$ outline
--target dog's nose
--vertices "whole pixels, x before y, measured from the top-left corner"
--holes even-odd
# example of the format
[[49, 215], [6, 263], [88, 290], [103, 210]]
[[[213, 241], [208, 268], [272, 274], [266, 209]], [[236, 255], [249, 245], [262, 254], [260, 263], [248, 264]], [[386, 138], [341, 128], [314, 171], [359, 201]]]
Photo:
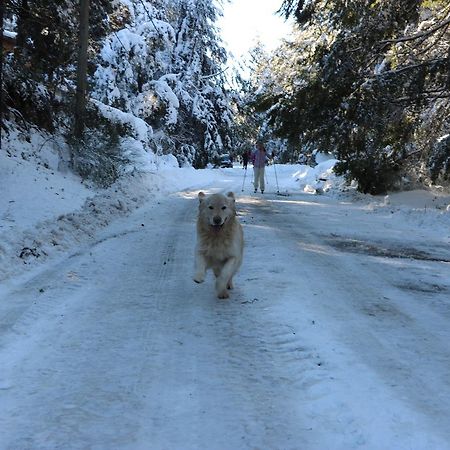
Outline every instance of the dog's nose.
[[214, 216], [213, 221], [215, 225], [220, 225], [222, 221], [221, 217], [219, 216]]

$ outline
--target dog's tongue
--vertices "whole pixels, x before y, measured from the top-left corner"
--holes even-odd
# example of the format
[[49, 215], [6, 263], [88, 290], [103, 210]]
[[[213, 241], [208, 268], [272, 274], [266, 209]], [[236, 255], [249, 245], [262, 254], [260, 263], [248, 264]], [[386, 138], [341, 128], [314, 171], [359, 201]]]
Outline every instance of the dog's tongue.
[[218, 232], [222, 229], [222, 225], [212, 225], [212, 229], [217, 233]]

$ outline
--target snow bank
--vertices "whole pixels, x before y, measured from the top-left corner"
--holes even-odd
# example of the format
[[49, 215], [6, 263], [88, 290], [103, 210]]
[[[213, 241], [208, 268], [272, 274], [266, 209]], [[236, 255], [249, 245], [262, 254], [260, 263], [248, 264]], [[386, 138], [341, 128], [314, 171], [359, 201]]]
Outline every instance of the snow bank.
[[166, 155], [157, 155], [152, 152], [147, 151], [143, 143], [134, 139], [129, 137], [126, 137], [121, 140], [121, 147], [124, 158], [128, 160], [128, 162], [124, 169], [124, 173], [129, 173], [138, 172], [143, 173], [150, 172], [154, 172], [161, 169], [173, 169], [179, 166], [176, 157], [170, 154]]
[[[80, 181], [75, 185], [73, 181], [64, 183], [64, 177], [55, 173], [49, 178], [47, 170], [34, 173], [34, 180], [27, 180], [26, 175], [30, 173], [13, 163], [8, 164], [9, 176], [1, 177], [0, 188], [5, 194], [1, 200], [2, 222], [0, 230], [0, 280], [4, 280], [40, 262], [66, 254], [71, 248], [91, 242], [99, 229], [106, 226], [119, 217], [127, 215], [137, 208], [161, 195], [167, 195], [175, 189], [188, 186], [195, 178], [195, 169], [184, 170], [184, 174], [177, 173], [183, 169], [173, 168], [173, 157], [159, 159], [159, 168], [152, 172], [144, 173], [135, 173], [124, 176], [116, 183], [108, 189], [96, 189], [83, 185]], [[21, 189], [3, 190], [5, 185], [20, 170], [20, 182], [13, 186], [21, 185]], [[70, 195], [62, 194], [67, 186], [71, 186]], [[0, 161], [4, 168], [3, 157]]]
[[66, 165], [68, 149], [54, 137], [33, 131], [25, 135], [11, 128], [11, 132], [4, 140], [5, 152], [0, 152], [0, 190], [3, 194], [0, 199], [0, 280], [4, 280], [44, 261], [66, 255], [75, 247], [92, 242], [97, 231], [119, 217], [126, 215], [147, 202], [168, 194], [198, 185], [204, 178], [204, 185], [210, 184], [212, 180], [219, 180], [223, 174], [219, 171], [199, 171], [192, 168], [179, 169], [177, 159], [172, 155], [159, 156], [145, 150], [143, 143], [130, 137], [121, 140], [125, 155], [130, 161], [121, 179], [108, 189], [95, 188], [67, 170]]
[[335, 174], [333, 169], [337, 161], [325, 153], [318, 153], [315, 158], [318, 163], [315, 167], [304, 165], [274, 165], [266, 167], [266, 172], [268, 183], [274, 183], [281, 193], [295, 194], [300, 192], [314, 195], [321, 194], [338, 199], [339, 201], [353, 203], [355, 207], [364, 209], [369, 214], [388, 217], [394, 228], [399, 228], [402, 223], [407, 223], [414, 227], [422, 227], [427, 233], [450, 237], [450, 194], [435, 189], [407, 191], [391, 193], [387, 196], [375, 196], [358, 192], [355, 184], [348, 185], [344, 178]]
[[333, 170], [334, 166], [339, 161], [324, 153], [318, 153], [315, 160], [319, 162], [314, 168], [308, 165], [299, 164], [289, 165], [281, 165], [277, 164], [270, 166], [266, 169], [268, 176], [272, 175], [278, 178], [279, 191], [300, 191], [311, 194], [321, 194], [329, 191], [333, 189], [339, 189], [344, 183], [344, 178], [336, 176]]
[[329, 159], [317, 164], [314, 168], [306, 165], [302, 165], [300, 170], [299, 170], [292, 175], [298, 183], [300, 188], [305, 192], [310, 193], [322, 193], [331, 189], [336, 181], [337, 178], [333, 171], [333, 169], [338, 160], [334, 159]]

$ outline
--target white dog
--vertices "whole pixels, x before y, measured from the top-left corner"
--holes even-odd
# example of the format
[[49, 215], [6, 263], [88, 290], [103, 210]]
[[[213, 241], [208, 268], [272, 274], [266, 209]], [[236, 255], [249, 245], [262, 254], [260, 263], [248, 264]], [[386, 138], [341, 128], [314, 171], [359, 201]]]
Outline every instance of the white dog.
[[199, 202], [199, 212], [197, 222], [197, 242], [195, 263], [196, 271], [194, 281], [201, 284], [205, 278], [206, 270], [211, 268], [216, 278], [216, 290], [218, 298], [224, 299], [229, 297], [228, 289], [233, 289], [232, 279], [242, 263], [244, 243], [242, 226], [236, 218], [235, 199], [233, 192], [229, 192], [227, 195], [219, 194], [206, 195], [202, 192], [198, 193]]

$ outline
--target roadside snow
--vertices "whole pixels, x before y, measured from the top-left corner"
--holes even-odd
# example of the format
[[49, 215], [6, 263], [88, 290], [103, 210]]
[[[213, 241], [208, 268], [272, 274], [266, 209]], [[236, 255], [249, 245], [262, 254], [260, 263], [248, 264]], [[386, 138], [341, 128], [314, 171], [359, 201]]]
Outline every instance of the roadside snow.
[[[71, 173], [60, 164], [61, 160], [51, 141], [46, 141], [46, 137], [38, 134], [31, 134], [31, 142], [22, 139], [20, 135], [13, 135], [5, 142], [6, 152], [0, 153], [0, 205], [0, 281], [16, 275], [57, 255], [62, 255], [75, 246], [92, 239], [96, 232], [117, 218], [126, 215], [146, 202], [153, 201], [174, 191], [187, 189], [198, 183], [198, 171], [191, 168], [178, 168], [175, 158], [170, 155], [159, 157], [144, 151], [137, 141], [129, 142], [129, 155], [140, 172], [133, 171], [108, 189], [98, 189]], [[217, 172], [212, 172], [208, 183], [222, 176]]]

